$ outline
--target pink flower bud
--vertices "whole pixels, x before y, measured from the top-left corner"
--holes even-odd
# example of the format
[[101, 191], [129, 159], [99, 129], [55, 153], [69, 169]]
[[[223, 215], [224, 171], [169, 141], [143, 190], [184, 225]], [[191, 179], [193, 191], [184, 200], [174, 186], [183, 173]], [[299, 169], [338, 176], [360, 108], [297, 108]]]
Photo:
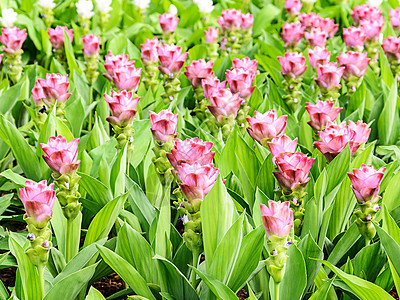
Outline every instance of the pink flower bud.
[[198, 163], [201, 165], [207, 165], [212, 163], [215, 153], [211, 151], [214, 143], [206, 142], [201, 140], [197, 138], [187, 139], [183, 141], [179, 139], [174, 139], [173, 141], [174, 145], [170, 153], [166, 154], [172, 166], [176, 169], [178, 165], [184, 163], [191, 164]]
[[304, 64], [306, 60], [302, 53], [292, 52], [286, 52], [284, 57], [279, 56], [277, 57], [281, 65], [282, 69], [282, 74], [290, 78], [296, 78], [301, 77], [304, 73], [308, 67]]
[[74, 35], [73, 33], [73, 29], [69, 29], [65, 26], [57, 26], [55, 29], [51, 28], [48, 29], [48, 33], [50, 37], [50, 41], [54, 49], [59, 50], [63, 48], [64, 44], [64, 31], [66, 31], [69, 38], [72, 43]]
[[34, 88], [32, 90], [32, 95], [36, 105], [40, 105], [42, 100], [47, 105], [52, 105], [58, 102], [66, 102], [72, 94], [67, 93], [69, 85], [68, 79], [68, 75], [54, 74], [46, 73], [46, 80], [42, 79], [38, 79], [35, 84]]
[[56, 137], [50, 137], [47, 144], [41, 143], [40, 145], [44, 153], [43, 157], [46, 163], [47, 163], [51, 170], [58, 174], [65, 175], [63, 174], [71, 175], [75, 173], [79, 166], [81, 160], [77, 160], [78, 150], [79, 138], [74, 139], [68, 143], [66, 139], [60, 135]]
[[381, 11], [378, 7], [374, 7], [367, 4], [362, 4], [364, 5], [360, 5], [353, 7], [353, 11], [351, 15], [353, 19], [355, 25], [359, 24], [361, 20], [375, 20], [379, 19], [382, 15]]
[[157, 50], [159, 42], [157, 38], [155, 37], [152, 39], [146, 39], [144, 44], [141, 44], [141, 58], [144, 64], [158, 62], [158, 55]]
[[300, 23], [287, 23], [287, 22], [283, 24], [282, 29], [281, 37], [285, 44], [285, 47], [293, 46], [297, 46], [300, 42], [303, 36], [304, 31], [305, 27]]
[[339, 25], [334, 23], [334, 20], [329, 18], [320, 18], [319, 21], [318, 28], [319, 26], [320, 30], [325, 31], [328, 35], [329, 38], [331, 38], [337, 33]]
[[315, 141], [314, 146], [324, 155], [328, 162], [332, 161], [339, 153], [343, 151], [346, 146], [355, 136], [355, 131], [351, 130], [344, 122], [339, 125], [332, 123], [327, 126], [323, 131], [319, 131], [318, 134], [321, 141]]
[[179, 21], [179, 19], [176, 15], [168, 13], [165, 13], [159, 16], [159, 21], [161, 28], [164, 33], [168, 33], [175, 32], [177, 26]]
[[212, 164], [202, 165], [196, 162], [192, 164], [183, 163], [177, 166], [178, 177], [179, 177], [182, 183], [179, 183], [181, 190], [185, 197], [189, 200], [195, 200], [197, 199], [204, 200], [205, 196], [209, 193], [215, 182], [217, 178], [219, 173], [218, 169], [212, 166]]
[[287, 115], [283, 115], [278, 118], [276, 113], [274, 110], [270, 110], [263, 114], [255, 110], [255, 117], [251, 118], [247, 116], [247, 121], [251, 127], [246, 128], [251, 137], [262, 145], [265, 146], [267, 142], [271, 140], [276, 137], [283, 135], [285, 130], [286, 126]]
[[346, 45], [346, 47], [350, 48], [354, 48], [360, 51], [361, 50], [363, 49], [366, 36], [364, 32], [361, 28], [353, 27], [349, 27], [347, 28], [343, 28], [343, 39]]
[[310, 179], [308, 176], [311, 167], [315, 160], [314, 158], [309, 158], [304, 154], [299, 152], [297, 153], [282, 153], [275, 156], [275, 163], [279, 172], [273, 172], [280, 185], [285, 193], [290, 193], [294, 191], [300, 191], [304, 189]]
[[252, 60], [248, 57], [245, 57], [241, 59], [237, 58], [234, 58], [232, 62], [233, 68], [241, 68], [243, 69], [248, 70], [255, 76], [257, 71], [257, 67], [258, 63], [256, 59]]
[[285, 0], [285, 8], [288, 15], [298, 15], [302, 7], [302, 2], [299, 0]]
[[288, 201], [285, 202], [269, 200], [268, 203], [268, 207], [262, 203], [260, 206], [262, 217], [263, 224], [267, 238], [274, 236], [284, 238], [288, 236], [294, 226], [294, 221], [293, 212], [290, 208], [290, 202]]
[[225, 73], [226, 78], [228, 82], [229, 88], [233, 94], [240, 93], [240, 97], [244, 99], [248, 99], [254, 91], [255, 87], [256, 86], [252, 86], [254, 78], [254, 75], [252, 71], [239, 68], [232, 68], [231, 70], [227, 70]]
[[223, 33], [226, 30], [233, 30], [241, 28], [242, 24], [242, 15], [241, 10], [231, 9], [226, 9], [228, 10], [223, 10], [220, 17], [218, 18], [217, 22], [220, 26]]
[[379, 192], [381, 182], [383, 178], [386, 167], [380, 168], [377, 172], [373, 166], [369, 165], [362, 164], [359, 169], [353, 169], [353, 173], [349, 172], [347, 173], [352, 183], [351, 187], [358, 201], [362, 203], [373, 200], [377, 200]]
[[332, 62], [331, 62], [324, 65], [319, 65], [317, 68], [317, 74], [318, 78], [315, 81], [322, 91], [328, 91], [336, 88], [340, 88], [341, 87], [340, 82], [342, 76], [344, 72], [345, 67], [340, 67], [338, 68], [336, 63]]
[[277, 156], [278, 154], [285, 153], [291, 153], [295, 152], [297, 146], [298, 138], [296, 138], [293, 140], [289, 137], [284, 134], [282, 136], [273, 138], [269, 143], [268, 141], [268, 146], [273, 157]]
[[184, 52], [182, 55], [182, 48], [173, 44], [167, 45], [169, 44], [159, 45], [158, 50], [158, 55], [161, 66], [159, 66], [160, 71], [168, 76], [173, 77], [177, 75], [181, 70], [186, 59], [188, 55], [188, 52]]
[[325, 47], [327, 41], [328, 35], [326, 32], [318, 28], [312, 28], [310, 32], [305, 32], [304, 35], [308, 42], [311, 48], [312, 47]]
[[365, 52], [362, 53], [350, 51], [346, 53], [341, 52], [337, 60], [340, 66], [346, 68], [343, 74], [343, 78], [348, 79], [352, 76], [354, 76], [358, 78], [362, 77], [366, 73], [368, 65], [371, 59], [366, 56], [369, 55]]
[[241, 29], [244, 30], [248, 30], [252, 28], [253, 27], [254, 17], [252, 14], [248, 13], [244, 14], [241, 14]]
[[335, 102], [325, 101], [318, 101], [314, 104], [307, 102], [306, 109], [312, 120], [307, 123], [315, 130], [322, 130], [330, 123], [335, 121], [338, 115], [342, 109], [342, 107], [337, 108], [333, 108]]
[[308, 57], [310, 64], [313, 68], [315, 68], [319, 65], [323, 65], [327, 64], [330, 60], [331, 53], [325, 48], [317, 47], [313, 48], [315, 49], [307, 49], [308, 51]]
[[186, 71], [184, 73], [189, 80], [191, 84], [195, 89], [201, 86], [202, 80], [203, 79], [211, 77], [215, 76], [214, 75], [213, 70], [212, 70], [214, 62], [210, 61], [206, 62], [205, 59], [200, 59], [198, 60], [193, 61], [190, 65], [185, 67]]
[[385, 52], [385, 53], [389, 60], [393, 60], [400, 61], [400, 38], [397, 38], [393, 36], [389, 36], [388, 38], [384, 39], [382, 47]]
[[105, 99], [109, 106], [111, 111], [112, 116], [105, 118], [110, 123], [122, 127], [132, 123], [137, 112], [136, 107], [140, 99], [140, 97], [133, 98], [133, 92], [122, 91], [118, 93], [119, 92], [112, 91], [112, 97], [106, 94], [104, 94]]
[[27, 37], [26, 29], [20, 30], [19, 28], [15, 27], [6, 27], [1, 29], [2, 33], [0, 37], [0, 41], [5, 47], [2, 48], [3, 51], [7, 53], [15, 53], [21, 50], [22, 46], [24, 42]]
[[202, 80], [202, 85], [204, 92], [205, 99], [206, 98], [210, 98], [212, 94], [220, 89], [225, 89], [226, 87], [226, 81], [220, 82], [220, 80], [216, 77], [210, 77]]
[[390, 20], [392, 25], [395, 30], [399, 30], [400, 26], [400, 7], [399, 7], [395, 9], [391, 9], [389, 10]]
[[171, 141], [175, 138], [177, 134], [177, 130], [178, 114], [173, 114], [170, 108], [166, 110], [163, 110], [157, 114], [151, 111], [149, 111], [151, 126], [151, 130], [154, 138], [158, 143], [163, 144]]
[[47, 223], [51, 218], [53, 213], [52, 209], [55, 201], [56, 193], [54, 190], [54, 182], [48, 186], [46, 179], [38, 183], [31, 181], [27, 180], [25, 183], [25, 187], [19, 189], [19, 194], [22, 202], [26, 211], [26, 216], [34, 219], [38, 223], [42, 223], [38, 226], [38, 229], [44, 228], [47, 224]]
[[85, 56], [90, 57], [95, 55], [96, 57], [99, 53], [100, 45], [100, 37], [93, 34], [89, 34], [91, 35], [86, 35], [82, 36], [83, 46], [83, 52]]
[[239, 92], [233, 95], [229, 89], [221, 89], [216, 91], [211, 95], [209, 99], [212, 105], [207, 107], [217, 120], [218, 123], [223, 123], [225, 117], [232, 116], [236, 118], [238, 110], [239, 110], [242, 102], [242, 100], [239, 96]]
[[318, 15], [320, 14], [311, 13], [307, 14], [303, 13], [300, 13], [299, 16], [300, 21], [303, 26], [304, 26], [306, 30], [310, 30], [313, 27], [318, 27], [321, 19], [322, 18]]
[[372, 129], [369, 129], [367, 124], [363, 123], [364, 122], [360, 120], [356, 122], [356, 123], [350, 120], [349, 119], [349, 123], [348, 127], [355, 133], [352, 139], [349, 143], [350, 151], [351, 149], [351, 153], [353, 156], [358, 149], [360, 145], [366, 143], [369, 137], [371, 130]]
[[363, 31], [366, 37], [367, 42], [368, 41], [374, 40], [378, 40], [380, 33], [381, 35], [382, 28], [384, 24], [384, 19], [382, 16], [380, 19], [374, 20], [360, 20], [360, 27]]
[[215, 27], [209, 27], [207, 32], [206, 30], [204, 31], [206, 42], [209, 43], [217, 43], [219, 38], [219, 29]]

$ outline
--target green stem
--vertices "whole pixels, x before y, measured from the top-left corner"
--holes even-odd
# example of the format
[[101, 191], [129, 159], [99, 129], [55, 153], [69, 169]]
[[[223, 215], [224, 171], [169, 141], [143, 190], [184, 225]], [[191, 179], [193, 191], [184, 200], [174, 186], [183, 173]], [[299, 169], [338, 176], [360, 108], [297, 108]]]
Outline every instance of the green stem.
[[[90, 107], [93, 101], [93, 86], [91, 83], [90, 87], [89, 96], [89, 107]], [[92, 113], [90, 110], [89, 114], [89, 118], [88, 123], [89, 121], [88, 128], [89, 132], [92, 128]]]
[[67, 223], [66, 242], [66, 261], [67, 263], [72, 259], [74, 251], [73, 234], [73, 220], [67, 219]]
[[41, 299], [44, 299], [45, 295], [44, 280], [44, 264], [41, 264], [37, 266], [37, 268], [40, 284], [41, 295]]
[[371, 240], [366, 238], [365, 239], [365, 245], [368, 246], [370, 245]]
[[279, 289], [280, 283], [276, 283], [274, 280], [274, 300], [279, 300]]
[[[199, 255], [198, 251], [194, 251], [192, 252], [193, 256], [193, 261], [192, 266], [195, 268], [197, 268], [197, 264]], [[195, 290], [196, 288], [197, 283], [196, 280], [196, 274], [193, 269], [192, 272], [192, 285]]]

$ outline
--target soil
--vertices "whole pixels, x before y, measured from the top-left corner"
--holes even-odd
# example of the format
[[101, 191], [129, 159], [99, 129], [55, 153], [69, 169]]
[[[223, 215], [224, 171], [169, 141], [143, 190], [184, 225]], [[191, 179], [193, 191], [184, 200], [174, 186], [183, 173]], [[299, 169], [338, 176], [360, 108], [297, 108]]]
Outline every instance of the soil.
[[125, 289], [125, 285], [123, 280], [120, 277], [120, 276], [115, 273], [109, 275], [94, 283], [93, 282], [93, 287], [97, 289], [105, 297], [111, 296], [113, 294], [117, 292]]
[[6, 288], [10, 287], [14, 287], [15, 284], [16, 274], [17, 267], [9, 267], [11, 268], [1, 269], [0, 272], [0, 279], [3, 283]]
[[241, 289], [237, 294], [237, 297], [241, 300], [247, 299], [249, 296], [249, 295], [245, 289]]
[[394, 299], [399, 300], [399, 296], [397, 292], [395, 287], [393, 287], [393, 288], [390, 292], [390, 294]]

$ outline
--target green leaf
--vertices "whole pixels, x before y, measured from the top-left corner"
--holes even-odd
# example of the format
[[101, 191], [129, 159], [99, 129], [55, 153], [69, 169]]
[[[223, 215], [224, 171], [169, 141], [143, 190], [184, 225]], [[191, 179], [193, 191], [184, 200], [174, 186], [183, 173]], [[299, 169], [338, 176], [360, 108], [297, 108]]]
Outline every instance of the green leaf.
[[383, 80], [388, 87], [392, 86], [393, 82], [394, 82], [394, 78], [387, 59], [386, 55], [381, 47], [379, 47], [379, 58], [380, 66], [382, 77]]
[[155, 300], [155, 298], [148, 287], [146, 282], [136, 269], [120, 256], [109, 249], [105, 247], [101, 246], [97, 246], [100, 253], [104, 261], [122, 278], [137, 295], [143, 296], [149, 298], [147, 299]]
[[396, 110], [397, 96], [397, 84], [395, 81], [391, 87], [390, 92], [385, 101], [384, 107], [379, 117], [378, 123], [379, 139], [379, 144], [384, 145], [388, 145], [390, 141], [390, 137], [393, 129], [394, 119], [396, 115], [397, 108]]
[[261, 167], [257, 176], [256, 185], [264, 194], [268, 196], [268, 198], [273, 199], [274, 197], [275, 182], [275, 178], [273, 174], [274, 168], [274, 166], [272, 160], [271, 155], [268, 155], [264, 161]]
[[21, 94], [21, 89], [24, 82], [22, 81], [16, 85], [9, 88], [2, 94], [0, 96], [0, 113], [5, 115], [8, 111], [9, 113], [19, 98]]
[[64, 47], [68, 65], [68, 69], [73, 73], [73, 69], [74, 70], [80, 74], [82, 74], [82, 71], [78, 66], [75, 59], [73, 47], [69, 37], [66, 32], [65, 30], [64, 32]]
[[191, 266], [190, 266], [193, 271], [200, 277], [209, 288], [215, 296], [216, 296], [220, 299], [228, 300], [232, 299], [233, 300], [237, 300], [237, 298], [233, 291], [228, 287], [220, 281], [210, 276]]
[[119, 152], [117, 157], [111, 169], [110, 184], [111, 188], [115, 197], [125, 192], [125, 177], [127, 153], [127, 147], [128, 143], [126, 143], [124, 147]]
[[85, 300], [106, 300], [102, 294], [96, 289], [92, 286], [91, 286], [87, 296], [86, 296]]
[[105, 205], [96, 215], [90, 224], [85, 240], [83, 247], [86, 247], [91, 244], [103, 238], [107, 237], [123, 207], [129, 193], [119, 196]]
[[314, 282], [314, 280], [317, 275], [320, 268], [321, 264], [314, 260], [315, 258], [319, 259], [323, 259], [324, 255], [323, 251], [316, 243], [310, 234], [307, 234], [301, 241], [298, 245], [299, 250], [302, 252], [305, 262], [307, 273], [307, 287], [310, 287]]
[[375, 282], [379, 274], [383, 268], [387, 261], [385, 252], [381, 245], [382, 244], [378, 242], [367, 246], [363, 248], [358, 252], [353, 261], [354, 269], [353, 274], [357, 276], [361, 277], [371, 282]]
[[113, 198], [110, 189], [106, 187], [103, 183], [89, 175], [82, 173], [78, 173], [81, 177], [80, 182], [79, 182], [83, 189], [89, 194], [92, 199], [103, 206], [110, 202]]
[[162, 291], [166, 291], [176, 299], [183, 299], [194, 300], [199, 299], [199, 297], [187, 279], [179, 270], [175, 265], [166, 259], [157, 255], [153, 258], [158, 262], [158, 266], [160, 271], [160, 278], [161, 287]]
[[386, 189], [382, 200], [382, 204], [384, 204], [389, 211], [392, 211], [397, 208], [400, 204], [398, 200], [400, 196], [400, 188], [399, 190], [400, 182], [400, 172], [397, 173], [397, 174], [393, 176], [388, 185]]
[[253, 34], [256, 36], [260, 35], [265, 28], [269, 25], [270, 25], [271, 21], [280, 14], [281, 10], [277, 7], [271, 4], [266, 4], [255, 16], [253, 27]]
[[316, 260], [326, 265], [330, 269], [342, 280], [346, 283], [357, 296], [364, 300], [374, 300], [378, 299], [385, 300], [393, 299], [387, 292], [380, 287], [372, 283], [362, 279], [356, 276], [347, 274], [327, 261]]
[[11, 193], [0, 197], [0, 221], [2, 217], [1, 216], [8, 207], [10, 205], [11, 201], [11, 200], [14, 195], [15, 194]]
[[338, 186], [347, 175], [348, 170], [349, 172], [351, 154], [348, 145], [337, 157], [335, 157], [333, 161], [326, 167], [327, 175], [329, 179], [326, 190], [326, 195], [328, 195], [334, 188]]

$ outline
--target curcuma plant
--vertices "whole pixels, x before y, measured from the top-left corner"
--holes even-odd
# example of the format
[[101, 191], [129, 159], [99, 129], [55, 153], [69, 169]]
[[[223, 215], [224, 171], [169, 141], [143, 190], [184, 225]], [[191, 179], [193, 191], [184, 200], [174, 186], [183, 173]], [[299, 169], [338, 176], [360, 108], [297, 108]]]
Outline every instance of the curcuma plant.
[[396, 1], [354, 1], [186, 0], [68, 0], [0, 0], [1, 49], [0, 64], [0, 300], [105, 300], [127, 299], [206, 300], [221, 299], [302, 300], [397, 299], [400, 288], [400, 134], [400, 117], [398, 91], [400, 73], [400, 10]]

